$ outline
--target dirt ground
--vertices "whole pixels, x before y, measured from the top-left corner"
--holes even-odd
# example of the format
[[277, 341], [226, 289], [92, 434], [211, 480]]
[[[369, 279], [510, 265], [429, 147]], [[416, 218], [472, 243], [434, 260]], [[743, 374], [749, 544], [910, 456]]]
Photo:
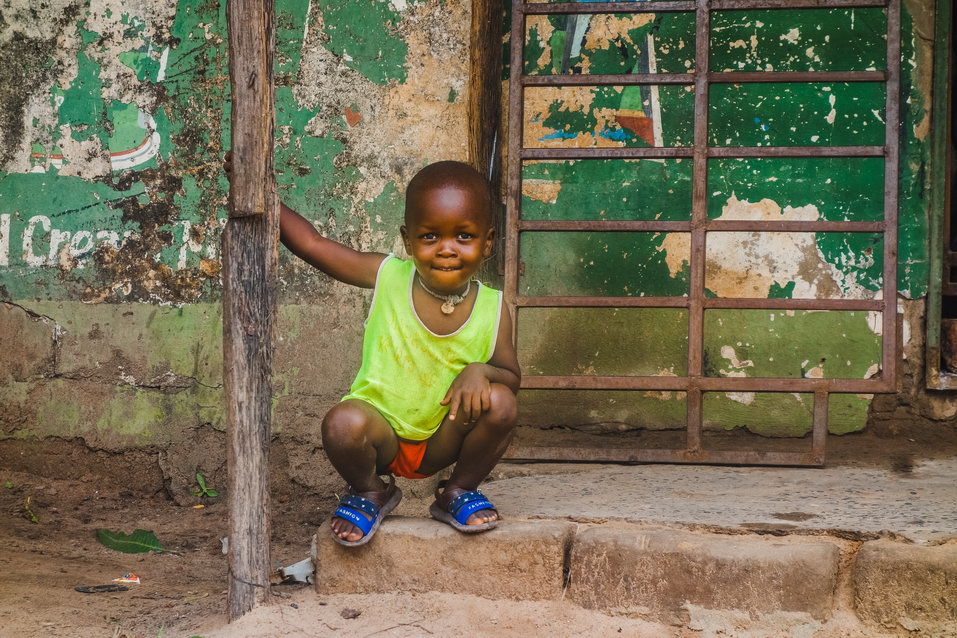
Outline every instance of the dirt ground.
[[[220, 539], [227, 534], [227, 504], [210, 502], [203, 510], [177, 506], [160, 492], [151, 496], [133, 493], [89, 476], [86, 480], [50, 480], [23, 473], [0, 471], [0, 637], [105, 637], [150, 638], [194, 635], [193, 626], [225, 609], [226, 563]], [[288, 565], [308, 556], [310, 538], [333, 502], [303, 495], [285, 503], [273, 500], [273, 559]], [[135, 529], [153, 530], [168, 553], [125, 554], [104, 547], [95, 536], [101, 527], [130, 533]], [[73, 590], [77, 586], [108, 584], [130, 571], [142, 579], [125, 592], [86, 594]], [[24, 508], [29, 497], [29, 507], [40, 522], [31, 522]]]
[[[702, 627], [696, 630], [662, 626], [631, 618], [613, 617], [556, 602], [522, 603], [443, 594], [318, 597], [309, 587], [276, 586], [275, 604], [256, 611], [239, 623], [224, 628], [226, 565], [221, 540], [227, 533], [227, 510], [223, 499], [208, 500], [202, 510], [174, 504], [159, 487], [152, 493], [142, 491], [145, 482], [132, 477], [128, 484], [107, 480], [91, 468], [69, 474], [78, 478], [56, 480], [0, 468], [0, 638], [60, 637], [115, 638], [286, 636], [460, 636], [520, 636], [528, 638], [582, 635], [583, 626], [602, 635], [649, 636], [775, 636], [774, 630], [725, 634]], [[830, 443], [830, 465], [880, 465], [905, 475], [916, 460], [957, 454], [954, 432], [935, 430], [839, 438]], [[273, 499], [273, 561], [290, 565], [308, 556], [311, 536], [333, 507], [333, 494], [318, 496], [287, 484]], [[135, 529], [152, 530], [168, 552], [148, 554], [122, 554], [99, 544], [95, 533], [102, 528], [131, 532]], [[800, 635], [851, 638], [873, 636], [837, 618], [823, 627], [809, 627]], [[143, 581], [124, 592], [85, 594], [73, 590], [77, 586], [106, 584], [130, 571]], [[504, 464], [492, 476], [569, 470], [522, 464]], [[348, 608], [361, 612], [354, 619], [342, 616]], [[32, 523], [27, 507], [38, 519]]]

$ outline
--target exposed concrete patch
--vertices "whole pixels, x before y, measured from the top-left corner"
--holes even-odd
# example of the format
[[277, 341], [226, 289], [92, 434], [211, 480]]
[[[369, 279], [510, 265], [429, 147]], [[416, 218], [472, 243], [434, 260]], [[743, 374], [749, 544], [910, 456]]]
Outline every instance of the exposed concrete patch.
[[[914, 480], [901, 481], [901, 475], [889, 469], [840, 466], [818, 469], [650, 465], [599, 468], [576, 474], [574, 482], [557, 475], [511, 478], [488, 483], [482, 490], [506, 513], [527, 517], [564, 518], [585, 522], [616, 520], [636, 523], [677, 525], [736, 533], [821, 534], [862, 539], [888, 534], [924, 543], [940, 542], [957, 537], [957, 513], [953, 506], [957, 458], [919, 461], [907, 475]], [[815, 515], [799, 521], [795, 513]], [[780, 513], [790, 513], [787, 520], [781, 520]]]
[[901, 629], [928, 635], [957, 635], [957, 544], [928, 547], [901, 544], [885, 540], [866, 542], [858, 553], [854, 574], [854, 593], [856, 610], [862, 619], [893, 629]]
[[[360, 547], [343, 547], [333, 541], [328, 523], [319, 528], [314, 544], [313, 558], [317, 566], [317, 589], [320, 594], [348, 592], [361, 593], [404, 591], [462, 593], [500, 599], [529, 600], [558, 600], [562, 595], [565, 546], [575, 524], [553, 521], [508, 521], [491, 532], [478, 535], [465, 535], [435, 520], [392, 517], [385, 521], [371, 542]], [[422, 550], [429, 547], [428, 560], [422, 560]]]
[[817, 620], [825, 620], [831, 609], [836, 582], [839, 553], [836, 545], [825, 541], [804, 541], [784, 542], [755, 537], [708, 535], [672, 530], [629, 530], [606, 525], [586, 530], [576, 537], [572, 552], [571, 599], [585, 607], [616, 613], [636, 614], [667, 622], [688, 623], [689, 606], [711, 610], [737, 610], [747, 615], [787, 612], [805, 614]]

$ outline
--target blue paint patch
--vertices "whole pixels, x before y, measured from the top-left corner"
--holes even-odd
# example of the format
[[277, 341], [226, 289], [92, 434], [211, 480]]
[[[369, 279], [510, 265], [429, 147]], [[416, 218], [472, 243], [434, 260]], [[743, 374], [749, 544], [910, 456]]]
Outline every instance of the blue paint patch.
[[555, 133], [551, 133], [538, 139], [542, 141], [557, 139], [573, 139], [578, 136], [578, 132], [561, 131], [556, 131]]
[[613, 129], [603, 129], [599, 134], [599, 136], [616, 141], [626, 141], [632, 137], [622, 129], [611, 130]]

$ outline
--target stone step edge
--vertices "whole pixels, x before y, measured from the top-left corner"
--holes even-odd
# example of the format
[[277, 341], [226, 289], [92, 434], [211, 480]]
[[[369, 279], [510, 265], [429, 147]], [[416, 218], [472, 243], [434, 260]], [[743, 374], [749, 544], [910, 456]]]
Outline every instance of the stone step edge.
[[509, 519], [489, 534], [465, 535], [431, 519], [393, 516], [384, 521], [375, 538], [365, 546], [348, 548], [333, 542], [326, 522], [314, 537], [312, 555], [317, 568], [316, 587], [320, 593], [343, 592], [442, 591], [467, 593], [494, 599], [533, 600], [567, 599], [582, 606], [610, 613], [637, 615], [660, 621], [687, 624], [689, 609], [735, 610], [754, 616], [782, 611], [821, 621], [840, 611], [854, 613], [863, 621], [888, 627], [917, 627], [924, 631], [957, 625], [957, 612], [947, 601], [957, 600], [957, 543], [932, 546], [913, 545], [887, 539], [857, 542], [830, 537], [798, 535], [777, 536], [749, 533], [724, 534], [621, 522], [592, 524], [546, 519]]

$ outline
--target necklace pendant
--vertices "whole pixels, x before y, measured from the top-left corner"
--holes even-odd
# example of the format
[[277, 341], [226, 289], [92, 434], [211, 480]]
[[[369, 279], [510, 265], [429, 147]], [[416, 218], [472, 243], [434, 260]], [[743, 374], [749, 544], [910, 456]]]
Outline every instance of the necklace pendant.
[[453, 313], [455, 309], [455, 305], [449, 301], [445, 301], [441, 307], [441, 312], [446, 315], [449, 315]]

